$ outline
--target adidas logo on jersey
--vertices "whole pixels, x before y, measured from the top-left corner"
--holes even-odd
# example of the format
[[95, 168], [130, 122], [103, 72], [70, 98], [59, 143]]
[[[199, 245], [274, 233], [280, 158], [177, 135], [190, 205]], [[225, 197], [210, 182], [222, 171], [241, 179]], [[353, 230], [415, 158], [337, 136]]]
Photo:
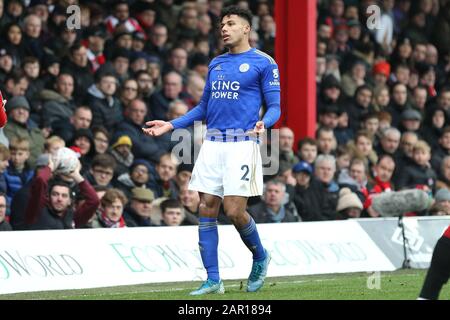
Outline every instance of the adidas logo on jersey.
[[221, 65], [219, 65], [215, 67], [214, 70], [217, 71], [222, 71]]

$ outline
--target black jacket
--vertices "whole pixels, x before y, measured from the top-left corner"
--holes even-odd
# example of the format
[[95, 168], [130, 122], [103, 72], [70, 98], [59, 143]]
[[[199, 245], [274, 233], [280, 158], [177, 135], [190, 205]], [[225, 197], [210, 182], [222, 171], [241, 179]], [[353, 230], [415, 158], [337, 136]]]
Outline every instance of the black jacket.
[[115, 128], [123, 119], [123, 114], [122, 107], [118, 99], [114, 97], [109, 98], [111, 99], [106, 98], [100, 90], [94, 85], [93, 85], [88, 89], [87, 102], [92, 111], [93, 117], [91, 126], [104, 126], [108, 131], [112, 132]]
[[437, 176], [435, 172], [432, 168], [425, 166], [420, 166], [417, 164], [414, 164], [407, 166], [403, 169], [399, 179], [397, 187], [398, 189], [409, 188], [413, 188], [419, 185], [425, 185], [429, 187], [434, 193], [437, 179]]
[[123, 216], [127, 227], [142, 227], [155, 226], [151, 220], [150, 218], [140, 216], [131, 206], [127, 206], [124, 211]]
[[4, 221], [0, 223], [0, 231], [11, 231], [13, 230], [11, 226], [7, 221]]
[[115, 136], [125, 135], [129, 136], [133, 143], [132, 148], [132, 152], [135, 157], [135, 159], [142, 158], [153, 163], [159, 163], [159, 158], [165, 151], [161, 147], [156, 138], [143, 134], [142, 130], [142, 126], [134, 123], [128, 118], [124, 118], [126, 119], [117, 126]]
[[315, 179], [311, 179], [309, 187], [305, 188], [298, 185], [295, 187], [295, 191], [294, 202], [297, 209], [298, 213], [303, 221], [316, 221], [333, 220], [329, 215], [324, 214], [327, 208], [327, 204], [324, 200], [323, 196], [327, 191], [322, 183], [321, 183]]
[[[248, 212], [252, 215], [256, 223], [273, 223], [272, 216], [264, 202], [262, 202], [248, 208]], [[279, 222], [296, 222], [300, 221], [297, 211], [294, 205], [290, 202], [284, 205], [285, 213], [285, 217]]]

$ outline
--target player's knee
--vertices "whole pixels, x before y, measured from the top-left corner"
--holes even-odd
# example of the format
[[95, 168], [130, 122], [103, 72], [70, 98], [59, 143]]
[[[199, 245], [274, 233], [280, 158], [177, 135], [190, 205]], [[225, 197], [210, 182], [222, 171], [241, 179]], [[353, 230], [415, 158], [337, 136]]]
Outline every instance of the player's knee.
[[245, 210], [243, 210], [239, 208], [230, 208], [225, 212], [227, 217], [234, 223], [238, 223], [239, 222], [244, 218], [245, 214]]
[[215, 217], [218, 215], [219, 207], [219, 206], [213, 203], [209, 203], [204, 201], [201, 201], [199, 207], [199, 214], [200, 216], [209, 217]]

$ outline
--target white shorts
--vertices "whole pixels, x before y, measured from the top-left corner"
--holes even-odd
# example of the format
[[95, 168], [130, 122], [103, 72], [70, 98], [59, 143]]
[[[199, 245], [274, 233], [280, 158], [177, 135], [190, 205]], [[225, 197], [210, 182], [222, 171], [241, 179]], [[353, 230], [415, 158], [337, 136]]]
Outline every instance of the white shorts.
[[261, 156], [258, 144], [254, 141], [222, 142], [205, 140], [201, 148], [193, 170], [188, 189], [221, 197], [228, 196], [239, 196], [248, 197], [261, 195], [263, 191], [263, 177]]

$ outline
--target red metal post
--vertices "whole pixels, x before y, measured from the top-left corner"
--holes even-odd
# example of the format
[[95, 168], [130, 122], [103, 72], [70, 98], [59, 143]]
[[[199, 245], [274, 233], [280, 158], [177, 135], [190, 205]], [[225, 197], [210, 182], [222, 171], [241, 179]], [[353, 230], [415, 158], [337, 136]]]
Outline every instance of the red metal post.
[[275, 18], [276, 22], [275, 57], [280, 70], [281, 88], [281, 101], [282, 115], [276, 127], [287, 126], [294, 131], [296, 141], [306, 136], [314, 137], [316, 126], [316, 82], [315, 78], [316, 70], [316, 25], [317, 5], [316, 0], [275, 0]]

